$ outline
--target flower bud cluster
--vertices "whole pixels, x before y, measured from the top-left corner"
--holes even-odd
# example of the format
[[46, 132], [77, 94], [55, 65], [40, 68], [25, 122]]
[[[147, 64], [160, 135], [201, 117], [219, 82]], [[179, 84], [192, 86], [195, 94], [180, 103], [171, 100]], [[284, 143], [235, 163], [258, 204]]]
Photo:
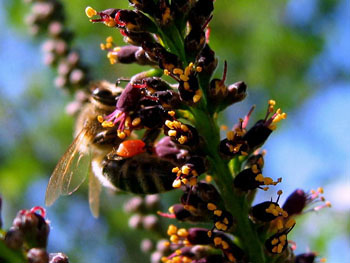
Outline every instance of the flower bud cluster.
[[43, 33], [47, 33], [48, 39], [42, 44], [42, 51], [44, 54], [44, 63], [49, 66], [56, 68], [58, 76], [55, 79], [55, 85], [60, 88], [64, 88], [70, 90], [85, 87], [90, 78], [88, 74], [87, 68], [81, 61], [81, 57], [78, 51], [73, 49], [71, 44], [73, 37], [73, 33], [66, 27], [65, 22], [64, 9], [62, 3], [58, 0], [24, 0], [32, 4], [30, 13], [26, 18], [26, 22], [30, 28], [30, 32], [35, 35]]
[[[4, 231], [4, 236], [0, 236], [0, 243], [3, 243], [7, 249], [11, 250], [12, 253], [0, 255], [0, 262], [10, 262], [6, 260], [7, 255], [14, 254], [23, 262], [34, 263], [68, 263], [68, 257], [62, 253], [48, 253], [46, 249], [49, 231], [50, 230], [49, 223], [45, 218], [46, 213], [44, 208], [38, 206], [28, 210], [20, 210], [14, 219], [12, 225], [8, 231]], [[4, 252], [7, 250], [2, 249]], [[1, 203], [1, 197], [0, 199], [0, 205]]]

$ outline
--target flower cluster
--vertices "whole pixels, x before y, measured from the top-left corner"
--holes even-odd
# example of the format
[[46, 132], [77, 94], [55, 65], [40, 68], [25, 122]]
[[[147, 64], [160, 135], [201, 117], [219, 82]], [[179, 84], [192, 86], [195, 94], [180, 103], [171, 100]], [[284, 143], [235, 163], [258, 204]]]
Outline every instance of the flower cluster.
[[[282, 178], [273, 179], [263, 173], [265, 152], [260, 149], [275, 129], [278, 122], [286, 118], [286, 113], [276, 106], [275, 100], [269, 100], [266, 115], [252, 125], [248, 124], [255, 106], [228, 131], [225, 138], [221, 138], [216, 116], [227, 107], [244, 99], [247, 94], [247, 85], [242, 81], [227, 85], [228, 66], [225, 60], [222, 78], [212, 77], [219, 62], [209, 44], [210, 29], [209, 24], [213, 16], [214, 0], [129, 0], [132, 10], [112, 8], [100, 11], [87, 7], [85, 12], [92, 23], [100, 23], [111, 28], [111, 32], [121, 33], [127, 45], [119, 46], [111, 35], [99, 46], [106, 53], [111, 65], [118, 63], [146, 65], [153, 68], [126, 79], [117, 79], [116, 85], [105, 82], [91, 84], [91, 95], [81, 107], [77, 122], [80, 129], [76, 131], [77, 137], [68, 151], [72, 156], [62, 158], [51, 177], [47, 192], [47, 204], [51, 205], [59, 195], [69, 193], [69, 181], [66, 186], [63, 179], [72, 159], [79, 155], [78, 163], [86, 154], [88, 146], [94, 156], [91, 162], [93, 174], [90, 178], [90, 206], [96, 216], [99, 185], [138, 194], [153, 194], [177, 189], [183, 191], [180, 201], [169, 208], [167, 212], [157, 212], [160, 217], [195, 225], [187, 228], [171, 224], [167, 231], [169, 241], [160, 240], [154, 252], [152, 242], [147, 239], [142, 242], [143, 251], [152, 251], [151, 262], [176, 263], [243, 262], [269, 262], [315, 262], [315, 254], [310, 253], [295, 256], [287, 236], [296, 224], [295, 218], [302, 213], [306, 206], [317, 201], [325, 203], [311, 209], [315, 210], [331, 205], [322, 197], [323, 189], [306, 193], [300, 189], [291, 194], [283, 206], [278, 205], [282, 190], [277, 190], [278, 197], [276, 201], [267, 201], [252, 205], [256, 192], [260, 190], [266, 191], [282, 182]], [[134, 213], [129, 222], [130, 227], [159, 231], [159, 221], [155, 215], [149, 215], [149, 196], [132, 198], [126, 207], [128, 211]], [[206, 227], [197, 227], [202, 222]]]
[[30, 14], [27, 15], [26, 22], [30, 28], [30, 32], [35, 35], [43, 33], [47, 33], [48, 39], [43, 43], [42, 48], [44, 55], [44, 63], [52, 67], [57, 68], [58, 75], [55, 79], [55, 85], [60, 88], [64, 88], [69, 90], [72, 92], [76, 89], [83, 88], [86, 86], [90, 78], [88, 74], [87, 67], [81, 62], [81, 58], [79, 52], [73, 49], [71, 43], [73, 39], [73, 32], [66, 28], [64, 10], [62, 3], [57, 0], [24, 0], [29, 3], [32, 3]]
[[[46, 249], [49, 232], [50, 231], [49, 222], [45, 219], [46, 213], [44, 208], [40, 207], [34, 207], [29, 210], [20, 210], [14, 219], [12, 225], [8, 231], [2, 231], [0, 226], [0, 245], [2, 253], [0, 256], [0, 262], [17, 262], [40, 263], [68, 263], [68, 257], [62, 253], [47, 253]], [[0, 213], [1, 211], [1, 204], [2, 200], [0, 196]]]

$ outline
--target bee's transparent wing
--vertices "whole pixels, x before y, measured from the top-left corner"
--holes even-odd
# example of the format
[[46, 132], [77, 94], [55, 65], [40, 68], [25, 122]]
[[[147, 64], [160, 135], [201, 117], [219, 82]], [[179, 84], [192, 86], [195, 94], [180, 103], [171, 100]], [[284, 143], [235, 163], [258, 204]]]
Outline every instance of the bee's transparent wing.
[[89, 179], [89, 200], [90, 210], [93, 215], [93, 216], [97, 218], [99, 215], [99, 206], [100, 198], [101, 186], [100, 182], [93, 172], [90, 164]]
[[91, 153], [88, 149], [89, 136], [91, 136], [88, 131], [88, 129], [83, 129], [74, 140], [57, 164], [50, 178], [48, 186], [46, 192], [45, 200], [45, 204], [48, 206], [52, 205], [57, 198], [61, 195], [68, 195], [72, 193], [79, 188], [79, 187], [84, 181], [89, 171], [90, 164], [91, 160]]

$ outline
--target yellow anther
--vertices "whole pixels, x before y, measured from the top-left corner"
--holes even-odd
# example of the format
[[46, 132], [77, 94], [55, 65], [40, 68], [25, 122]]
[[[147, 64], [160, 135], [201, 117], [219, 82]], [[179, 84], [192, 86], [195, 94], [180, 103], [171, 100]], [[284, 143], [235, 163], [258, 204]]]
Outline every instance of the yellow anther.
[[331, 207], [332, 206], [330, 201], [327, 201], [325, 205], [328, 207]]
[[176, 181], [175, 179], [172, 185], [173, 188], [179, 188], [181, 185], [181, 180], [180, 179], [176, 179]]
[[274, 247], [273, 247], [272, 251], [273, 253], [277, 253], [277, 251], [278, 247], [276, 246]]
[[108, 43], [112, 43], [113, 41], [113, 37], [112, 36], [108, 36], [106, 39], [107, 44]]
[[212, 182], [213, 179], [212, 176], [208, 175], [205, 176], [205, 181], [208, 183]]
[[185, 246], [192, 246], [192, 245], [188, 240], [184, 240], [183, 243]]
[[174, 252], [178, 255], [182, 255], [180, 254], [182, 253], [180, 249], [179, 249]]
[[98, 122], [103, 123], [104, 121], [104, 120], [103, 116], [99, 115], [98, 116], [97, 118]]
[[201, 72], [202, 71], [202, 67], [198, 66], [197, 65], [196, 70], [197, 72]]
[[125, 131], [118, 131], [117, 134], [120, 139], [125, 139], [126, 135], [124, 132]]
[[178, 140], [179, 143], [182, 144], [186, 143], [187, 141], [187, 136], [184, 136], [182, 134]]
[[183, 70], [179, 68], [175, 68], [174, 70], [173, 68], [173, 73], [178, 75], [182, 75], [183, 74]]
[[198, 174], [196, 170], [192, 170], [191, 173], [194, 177], [198, 177], [199, 174]]
[[174, 225], [172, 224], [168, 226], [167, 233], [169, 236], [176, 234], [177, 230], [177, 227]]
[[214, 241], [215, 246], [217, 246], [221, 244], [222, 242], [222, 238], [220, 237], [216, 237], [215, 236]]
[[111, 49], [113, 46], [113, 44], [111, 43], [106, 43], [105, 47], [108, 49]]
[[180, 180], [182, 181], [181, 182], [186, 185], [187, 184], [189, 183], [188, 179], [184, 178]]
[[257, 174], [257, 173], [261, 172], [260, 171], [255, 163], [254, 165], [252, 165], [251, 169], [253, 173]]
[[277, 253], [280, 254], [283, 250], [283, 245], [279, 244], [277, 249]]
[[209, 238], [212, 237], [212, 231], [208, 231], [207, 234]]
[[323, 194], [324, 193], [324, 189], [321, 187], [320, 186], [317, 190], [317, 192], [320, 192], [318, 193]]
[[113, 52], [119, 52], [121, 49], [121, 47], [114, 47], [113, 50]]
[[232, 253], [229, 253], [225, 256], [227, 256], [230, 262], [236, 262], [236, 258], [234, 257]]
[[229, 224], [228, 218], [226, 217], [223, 219], [223, 223], [227, 225]]
[[186, 90], [190, 90], [190, 86], [188, 82], [184, 82], [184, 89]]
[[193, 177], [189, 180], [191, 181], [189, 182], [191, 186], [195, 186], [197, 183], [197, 178]]
[[168, 111], [168, 115], [173, 116], [171, 117], [175, 116], [175, 111]]
[[271, 242], [272, 245], [275, 245], [280, 241], [276, 238], [274, 238]]
[[97, 11], [91, 7], [90, 6], [86, 7], [85, 12], [85, 13], [87, 16], [87, 17], [91, 18], [96, 15], [97, 15]]
[[180, 125], [182, 126], [180, 126], [182, 131], [187, 132], [189, 130], [187, 126], [183, 124]]
[[287, 236], [285, 235], [281, 235], [279, 238], [280, 241], [282, 242], [286, 240], [287, 238]]
[[208, 203], [207, 206], [208, 210], [212, 211], [216, 209], [218, 207], [216, 205], [212, 203]]
[[189, 175], [189, 174], [191, 170], [189, 166], [185, 165], [183, 166], [182, 166], [181, 170], [184, 175]]
[[197, 94], [193, 96], [193, 102], [196, 103], [201, 99], [202, 95], [202, 90], [200, 89], [198, 89], [195, 94]]
[[225, 241], [222, 241], [221, 246], [222, 244], [223, 249], [228, 249], [229, 248], [229, 244]]
[[101, 50], [105, 50], [106, 49], [106, 45], [102, 43], [101, 42], [100, 47]]
[[271, 185], [273, 183], [273, 179], [269, 177], [265, 177], [263, 180], [264, 184], [267, 185]]
[[177, 134], [176, 130], [169, 130], [168, 132], [168, 136], [175, 137]]
[[187, 82], [189, 79], [190, 78], [186, 75], [183, 74], [179, 76], [182, 81]]
[[172, 173], [176, 173], [180, 170], [179, 167], [175, 167], [172, 169]]
[[177, 121], [173, 121], [173, 124], [175, 128], [180, 129], [181, 127], [181, 122]]
[[161, 259], [161, 261], [162, 263], [166, 263], [169, 262], [167, 257], [163, 256]]
[[220, 217], [222, 214], [222, 210], [215, 210], [214, 213], [214, 215], [216, 215]]
[[116, 21], [111, 17], [108, 18], [108, 19], [104, 21], [104, 24], [109, 27], [114, 27], [116, 25]]
[[137, 117], [138, 118], [133, 119], [132, 123], [132, 127], [133, 125], [134, 127], [139, 125], [141, 122], [141, 118]]
[[269, 187], [266, 187], [262, 188], [262, 190], [267, 191], [269, 190]]
[[172, 235], [171, 234], [170, 239], [171, 242], [176, 244], [177, 242], [178, 244], [179, 239], [177, 235]]
[[283, 221], [279, 219], [277, 221], [277, 229], [279, 230], [283, 229]]
[[232, 141], [234, 139], [235, 133], [234, 131], [228, 131], [226, 134], [228, 140]]
[[326, 258], [322, 258], [318, 260], [322, 263], [323, 263], [327, 261], [327, 259]]
[[288, 213], [286, 211], [282, 211], [282, 215], [285, 219], [286, 218], [288, 217]]
[[169, 70], [165, 69], [164, 70], [164, 74], [168, 76], [169, 74], [170, 76], [170, 74]]
[[259, 182], [263, 182], [264, 178], [262, 174], [261, 173], [259, 174], [255, 177], [255, 180]]
[[173, 123], [172, 121], [168, 120], [167, 121], [166, 119], [165, 124], [168, 128], [173, 129], [174, 128]]
[[185, 228], [181, 228], [177, 231], [177, 235], [180, 237], [187, 237], [188, 236], [188, 232]]
[[284, 194], [283, 193], [283, 191], [282, 190], [278, 190], [277, 194], [280, 195]]
[[174, 207], [172, 206], [170, 206], [168, 210], [169, 213], [174, 214], [175, 210], [174, 212]]
[[268, 103], [269, 105], [274, 106], [276, 105], [276, 101], [274, 100], [269, 100]]
[[285, 227], [288, 228], [289, 228], [293, 227], [296, 223], [297, 222], [293, 219], [288, 220], [285, 224]]

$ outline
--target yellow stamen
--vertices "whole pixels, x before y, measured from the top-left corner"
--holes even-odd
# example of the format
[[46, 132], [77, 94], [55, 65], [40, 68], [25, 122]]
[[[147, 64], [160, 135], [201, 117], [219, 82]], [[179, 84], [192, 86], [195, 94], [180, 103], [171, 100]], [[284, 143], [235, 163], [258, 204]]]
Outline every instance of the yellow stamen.
[[207, 206], [208, 210], [212, 211], [216, 209], [218, 207], [216, 205], [212, 203], [208, 203]]
[[85, 12], [85, 14], [86, 14], [88, 18], [92, 18], [93, 16], [97, 15], [97, 11], [91, 7], [90, 6], [86, 7]]
[[132, 127], [133, 125], [134, 127], [139, 125], [141, 122], [141, 118], [137, 117], [138, 118], [133, 119], [132, 123]]

